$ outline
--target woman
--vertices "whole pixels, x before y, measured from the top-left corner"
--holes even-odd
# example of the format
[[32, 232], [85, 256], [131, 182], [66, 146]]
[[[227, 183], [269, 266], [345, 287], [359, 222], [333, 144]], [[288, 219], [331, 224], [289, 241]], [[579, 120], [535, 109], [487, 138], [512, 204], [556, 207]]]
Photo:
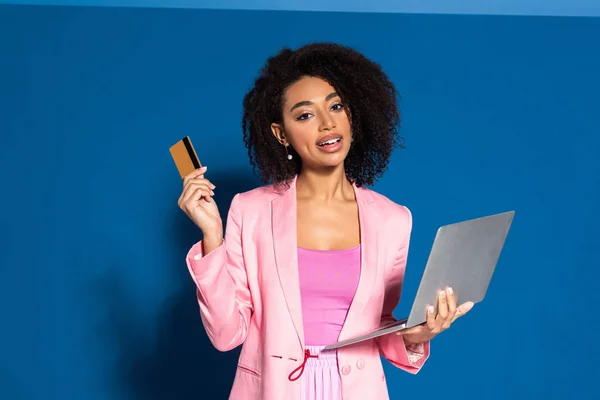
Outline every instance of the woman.
[[321, 351], [324, 346], [395, 321], [392, 312], [399, 302], [412, 226], [410, 210], [363, 186], [373, 184], [386, 168], [392, 151], [399, 139], [396, 129], [400, 119], [394, 86], [378, 65], [351, 49], [333, 44], [311, 44], [294, 51], [286, 49], [268, 60], [244, 101], [243, 131], [251, 162], [266, 185], [234, 196], [229, 211], [224, 239], [222, 221], [213, 198], [216, 189], [206, 176], [206, 166], [185, 177], [179, 205], [201, 230], [204, 238], [190, 249], [186, 261], [197, 290], [201, 318], [211, 342], [218, 350], [227, 351], [243, 344], [230, 398], [254, 400], [307, 399], [389, 399], [380, 354], [400, 369], [416, 374], [429, 356], [430, 340], [469, 310], [472, 304], [457, 306], [450, 287], [439, 294], [437, 314], [428, 307], [427, 324], [334, 351]]

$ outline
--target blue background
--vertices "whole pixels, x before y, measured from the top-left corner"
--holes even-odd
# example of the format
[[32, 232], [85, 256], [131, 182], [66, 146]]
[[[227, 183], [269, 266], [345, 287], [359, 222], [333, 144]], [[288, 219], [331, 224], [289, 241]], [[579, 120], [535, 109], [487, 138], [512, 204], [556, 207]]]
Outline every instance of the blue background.
[[596, 0], [442, 0], [347, 0], [343, 1], [335, 0], [0, 0], [0, 3], [13, 4], [59, 5], [74, 6], [148, 7], [219, 9], [319, 11], [352, 12], [398, 13], [471, 14], [569, 16], [600, 16], [600, 3]]
[[184, 265], [185, 252], [201, 235], [176, 206], [182, 184], [167, 148], [189, 134], [214, 183], [221, 212], [225, 213], [234, 194], [257, 185], [247, 160], [240, 129], [241, 99], [265, 59], [284, 45], [295, 47], [313, 40], [329, 40], [351, 45], [382, 64], [400, 90], [407, 149], [396, 152], [386, 176], [374, 189], [413, 210], [414, 229], [404, 294], [396, 315], [407, 313], [438, 225], [513, 208], [517, 215], [486, 299], [467, 317], [433, 341], [431, 358], [416, 377], [385, 364], [391, 398], [504, 399], [597, 399], [595, 379], [600, 376], [597, 307], [594, 290], [600, 277], [597, 248], [600, 222], [599, 56], [600, 19], [569, 18], [238, 11], [0, 6], [0, 167], [3, 183], [0, 220], [0, 300], [3, 322], [0, 332], [0, 397], [4, 399], [224, 399], [230, 391], [238, 350], [222, 354], [211, 347], [200, 322], [193, 284]]

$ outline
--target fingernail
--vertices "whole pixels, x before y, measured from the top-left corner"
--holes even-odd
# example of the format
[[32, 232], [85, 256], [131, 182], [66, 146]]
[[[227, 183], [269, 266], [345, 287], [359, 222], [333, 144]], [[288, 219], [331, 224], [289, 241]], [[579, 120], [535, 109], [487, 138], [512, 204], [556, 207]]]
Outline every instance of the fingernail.
[[434, 311], [434, 307], [433, 306], [429, 306], [428, 311], [431, 313], [435, 312]]
[[447, 293], [450, 295], [454, 294], [453, 293], [453, 291], [451, 287], [450, 286], [447, 290]]
[[215, 185], [211, 184], [210, 185], [211, 189], [215, 189], [217, 187]]
[[214, 193], [211, 189], [211, 194], [214, 195]]
[[205, 171], [207, 170], [207, 166], [203, 166], [203, 167], [199, 169]]
[[441, 291], [439, 295], [441, 297], [439, 298], [444, 298], [446, 297], [446, 293], [445, 291]]

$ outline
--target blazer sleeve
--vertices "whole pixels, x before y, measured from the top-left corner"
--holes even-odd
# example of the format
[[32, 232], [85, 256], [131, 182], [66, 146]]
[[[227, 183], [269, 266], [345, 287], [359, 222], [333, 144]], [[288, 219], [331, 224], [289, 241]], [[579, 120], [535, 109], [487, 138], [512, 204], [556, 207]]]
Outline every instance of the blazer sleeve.
[[[378, 338], [377, 341], [381, 355], [385, 358], [393, 365], [410, 373], [414, 374], [418, 373], [429, 356], [430, 352], [430, 341], [417, 345], [411, 345], [407, 346], [403, 340], [403, 336], [393, 333]], [[411, 233], [412, 229], [412, 217], [409, 209], [403, 206], [408, 224], [408, 232], [399, 249], [396, 254], [393, 265], [387, 279], [381, 321], [381, 326], [392, 324], [398, 320], [393, 315], [393, 311], [397, 306], [400, 299], [408, 253]]]
[[205, 255], [202, 241], [198, 242], [191, 248], [186, 257], [188, 269], [197, 288], [196, 293], [202, 322], [209, 338], [213, 345], [220, 351], [232, 350], [244, 342], [247, 334], [253, 307], [244, 261], [241, 240], [241, 229], [242, 223], [239, 208], [239, 193], [233, 199], [228, 214], [224, 239], [222, 245]]

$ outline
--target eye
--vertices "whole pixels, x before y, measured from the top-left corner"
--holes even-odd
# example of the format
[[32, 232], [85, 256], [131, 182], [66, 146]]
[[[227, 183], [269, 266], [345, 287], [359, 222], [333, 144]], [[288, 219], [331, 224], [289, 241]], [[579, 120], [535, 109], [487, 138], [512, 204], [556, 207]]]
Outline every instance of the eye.
[[332, 108], [334, 111], [338, 111], [343, 109], [343, 105], [344, 104], [338, 103], [334, 105], [333, 104]]
[[303, 113], [297, 117], [296, 120], [304, 120], [308, 119], [311, 115], [312, 114], [307, 113]]

